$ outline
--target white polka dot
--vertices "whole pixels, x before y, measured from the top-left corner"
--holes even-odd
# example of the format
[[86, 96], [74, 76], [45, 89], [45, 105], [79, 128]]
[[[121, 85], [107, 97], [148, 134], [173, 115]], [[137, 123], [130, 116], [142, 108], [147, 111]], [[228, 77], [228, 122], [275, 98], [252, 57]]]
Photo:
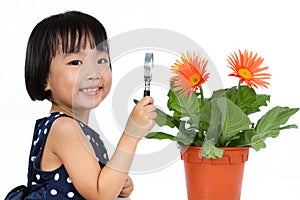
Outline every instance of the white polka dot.
[[32, 182], [32, 185], [36, 185], [37, 183], [36, 182]]
[[69, 176], [66, 181], [69, 183], [72, 183], [72, 181]]
[[106, 159], [107, 159], [107, 155], [106, 153], [102, 156]]
[[36, 156], [32, 156], [31, 159], [32, 163], [34, 160], [35, 162]]
[[46, 126], [49, 122], [49, 121], [48, 119], [45, 124]]
[[39, 180], [40, 180], [40, 175], [38, 174], [36, 174], [36, 179]]
[[99, 146], [97, 142], [95, 143], [97, 147], [98, 146]]
[[38, 134], [38, 136], [41, 132], [41, 129], [39, 129]]
[[78, 123], [82, 126], [80, 127], [84, 127], [84, 124], [80, 123]]
[[44, 130], [44, 134], [47, 134], [48, 129], [47, 128]]
[[90, 142], [91, 137], [89, 136], [91, 135], [86, 135], [86, 136]]
[[52, 189], [51, 188], [50, 194], [53, 195], [57, 195], [58, 192], [56, 191], [58, 190]]
[[60, 177], [59, 173], [56, 173], [54, 177], [54, 180], [57, 181], [58, 181]]
[[36, 139], [33, 143], [34, 146], [38, 143], [39, 139], [38, 137], [37, 140]]
[[67, 195], [69, 198], [73, 198], [75, 194], [72, 192], [68, 192]]

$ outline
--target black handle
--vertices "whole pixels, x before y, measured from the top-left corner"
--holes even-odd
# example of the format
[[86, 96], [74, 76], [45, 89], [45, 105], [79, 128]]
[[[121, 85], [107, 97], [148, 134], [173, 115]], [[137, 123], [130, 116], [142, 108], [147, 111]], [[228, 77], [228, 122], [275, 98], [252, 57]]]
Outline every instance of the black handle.
[[146, 96], [150, 96], [150, 91], [148, 90], [144, 90], [144, 98]]

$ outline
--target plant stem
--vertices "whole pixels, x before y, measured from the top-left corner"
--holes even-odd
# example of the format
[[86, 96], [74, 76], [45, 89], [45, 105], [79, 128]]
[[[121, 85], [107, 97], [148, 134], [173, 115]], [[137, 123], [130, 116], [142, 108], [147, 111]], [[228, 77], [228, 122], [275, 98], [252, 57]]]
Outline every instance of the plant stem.
[[200, 90], [201, 102], [202, 107], [204, 104], [204, 96], [202, 87], [200, 87]]
[[238, 94], [240, 89], [241, 83], [241, 81], [239, 80], [237, 88], [238, 90]]
[[237, 87], [237, 94], [235, 100], [235, 102], [236, 104], [240, 96], [240, 91], [241, 81], [239, 80]]

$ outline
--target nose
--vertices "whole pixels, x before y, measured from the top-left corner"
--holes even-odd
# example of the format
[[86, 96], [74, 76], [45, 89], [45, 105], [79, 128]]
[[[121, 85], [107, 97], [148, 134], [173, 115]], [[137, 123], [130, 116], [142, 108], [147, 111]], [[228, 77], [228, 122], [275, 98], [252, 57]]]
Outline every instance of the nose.
[[106, 70], [110, 70], [109, 66], [102, 66], [96, 65], [92, 67], [88, 70], [88, 71], [86, 75], [86, 76], [88, 80], [92, 80], [101, 79], [101, 78], [106, 71]]
[[95, 80], [100, 79], [103, 73], [103, 69], [101, 69], [101, 66], [100, 68], [94, 60], [94, 62], [92, 61], [88, 61], [87, 63], [86, 61], [85, 71], [86, 71], [85, 75], [87, 80]]
[[100, 73], [92, 72], [93, 73], [89, 73], [87, 76], [87, 80], [96, 80], [101, 78], [101, 74]]

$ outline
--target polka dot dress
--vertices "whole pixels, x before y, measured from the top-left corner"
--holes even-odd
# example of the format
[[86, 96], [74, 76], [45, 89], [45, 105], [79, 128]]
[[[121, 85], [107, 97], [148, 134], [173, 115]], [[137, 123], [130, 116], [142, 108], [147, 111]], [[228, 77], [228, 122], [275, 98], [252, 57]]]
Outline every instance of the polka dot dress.
[[[61, 200], [70, 199], [78, 200], [84, 199], [76, 190], [72, 183], [72, 181], [68, 175], [66, 170], [63, 165], [57, 169], [52, 171], [46, 172], [39, 169], [42, 154], [46, 141], [49, 131], [54, 120], [62, 116], [67, 117], [71, 117], [63, 113], [54, 112], [50, 114], [50, 116], [40, 119], [36, 121], [32, 145], [29, 158], [28, 175], [28, 186], [38, 188], [38, 190], [30, 194], [27, 199], [57, 199]], [[108, 157], [106, 149], [102, 141], [97, 133], [89, 127], [77, 120], [76, 120], [80, 125], [83, 131], [93, 147], [98, 160], [100, 166], [103, 168], [108, 161]]]

